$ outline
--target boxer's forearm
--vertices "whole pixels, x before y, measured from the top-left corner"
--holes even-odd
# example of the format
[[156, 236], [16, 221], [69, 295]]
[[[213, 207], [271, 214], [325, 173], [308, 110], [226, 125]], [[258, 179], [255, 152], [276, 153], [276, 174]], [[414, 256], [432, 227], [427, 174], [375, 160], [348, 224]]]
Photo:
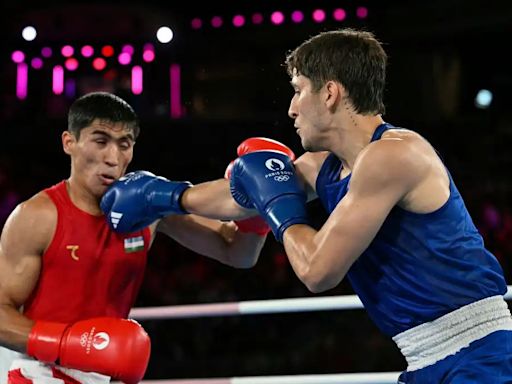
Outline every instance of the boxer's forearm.
[[255, 211], [245, 209], [237, 204], [232, 197], [230, 191], [229, 181], [224, 179], [217, 180], [198, 184], [184, 192], [181, 199], [181, 206], [188, 212], [207, 217], [226, 220], [234, 220], [249, 217], [255, 215]]
[[22, 314], [16, 309], [10, 305], [4, 304], [0, 304], [0, 345], [1, 345], [7, 348], [21, 352], [25, 352], [29, 334], [33, 326], [34, 322]]

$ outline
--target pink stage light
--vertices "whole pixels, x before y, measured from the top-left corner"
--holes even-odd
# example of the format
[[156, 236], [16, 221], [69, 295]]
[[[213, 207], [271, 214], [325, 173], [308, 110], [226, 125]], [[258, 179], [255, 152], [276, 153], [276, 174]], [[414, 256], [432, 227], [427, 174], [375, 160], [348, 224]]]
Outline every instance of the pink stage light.
[[92, 56], [94, 53], [94, 49], [93, 47], [89, 45], [86, 45], [82, 47], [81, 50], [82, 55], [87, 58]]
[[276, 25], [279, 25], [283, 23], [285, 19], [284, 14], [280, 11], [276, 11], [271, 14], [271, 22]]
[[72, 57], [66, 59], [65, 64], [66, 69], [70, 71], [74, 71], [78, 68], [79, 64], [78, 60]]
[[71, 57], [74, 53], [74, 49], [73, 47], [69, 45], [66, 45], [62, 47], [61, 52], [64, 57]]
[[215, 16], [211, 19], [211, 23], [212, 27], [217, 28], [221, 27], [223, 25], [223, 21], [221, 17], [219, 16]]
[[106, 68], [106, 62], [104, 58], [99, 57], [94, 59], [92, 65], [94, 69], [100, 71]]
[[25, 58], [25, 54], [21, 51], [17, 50], [13, 52], [11, 57], [13, 62], [18, 64], [23, 62]]
[[294, 11], [293, 11], [291, 15], [291, 18], [294, 23], [301, 23], [304, 19], [304, 15], [302, 11], [298, 10]]
[[145, 50], [143, 53], [143, 60], [146, 62], [150, 62], [154, 61], [155, 57], [155, 53], [153, 51], [149, 50]]
[[63, 93], [64, 87], [64, 70], [62, 66], [58, 65], [53, 68], [52, 89], [54, 94], [59, 95]]
[[118, 60], [121, 65], [128, 65], [131, 61], [131, 56], [130, 54], [126, 52], [122, 52], [118, 57]]
[[345, 10], [341, 8], [338, 8], [333, 11], [333, 18], [337, 21], [341, 21], [345, 20], [346, 16], [346, 12]]
[[253, 24], [258, 25], [262, 23], [263, 21], [263, 15], [260, 13], [254, 13], [252, 16], [252, 20]]
[[16, 92], [17, 99], [23, 100], [27, 97], [28, 89], [28, 67], [26, 63], [18, 63], [17, 66]]
[[321, 9], [317, 9], [313, 11], [312, 16], [313, 20], [318, 23], [324, 22], [326, 17], [325, 11]]
[[233, 25], [236, 27], [242, 27], [245, 23], [245, 17], [242, 15], [235, 15], [233, 18]]
[[145, 43], [143, 46], [143, 50], [142, 57], [145, 62], [152, 62], [155, 58], [154, 45], [151, 43]]
[[35, 69], [41, 69], [43, 66], [43, 61], [42, 59], [38, 57], [34, 57], [31, 61], [31, 66]]
[[142, 93], [143, 89], [143, 71], [142, 67], [138, 66], [134, 66], [132, 69], [131, 76], [131, 85], [132, 93], [136, 95], [138, 95]]
[[363, 6], [358, 6], [356, 10], [356, 16], [361, 19], [364, 19], [368, 17], [368, 10], [367, 8]]
[[179, 64], [172, 64], [170, 67], [170, 114], [171, 118], [178, 118], [182, 117], [181, 93], [181, 70]]
[[201, 28], [203, 23], [201, 19], [199, 18], [195, 18], [191, 20], [191, 27], [194, 29], [199, 29]]

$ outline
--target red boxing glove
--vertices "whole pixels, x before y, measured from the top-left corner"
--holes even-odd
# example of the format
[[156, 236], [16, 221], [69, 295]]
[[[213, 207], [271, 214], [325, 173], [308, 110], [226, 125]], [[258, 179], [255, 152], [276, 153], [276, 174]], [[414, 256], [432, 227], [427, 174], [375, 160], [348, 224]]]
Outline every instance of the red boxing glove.
[[277, 151], [283, 153], [289, 157], [290, 157], [293, 162], [296, 158], [296, 157], [293, 151], [288, 147], [282, 143], [278, 141], [271, 139], [263, 137], [253, 137], [245, 140], [238, 146], [237, 151], [238, 157], [249, 153], [260, 151]]
[[[274, 150], [283, 153], [293, 160], [297, 159], [294, 153], [290, 148], [276, 140], [262, 137], [254, 137], [244, 140], [237, 148], [238, 157], [252, 152]], [[246, 233], [255, 233], [259, 235], [264, 236], [270, 232], [270, 228], [263, 218], [260, 215], [239, 221], [235, 221], [240, 231]], [[224, 177], [228, 180], [231, 175], [231, 171], [234, 161], [231, 161], [226, 169]]]
[[143, 377], [149, 361], [150, 351], [150, 341], [149, 337], [142, 327], [135, 321], [117, 318], [102, 317], [79, 321], [73, 324], [66, 324], [40, 321], [36, 322], [30, 333], [27, 348], [27, 354], [45, 363], [53, 363], [58, 361], [59, 365], [88, 372], [94, 372], [110, 376], [129, 384], [138, 383]]

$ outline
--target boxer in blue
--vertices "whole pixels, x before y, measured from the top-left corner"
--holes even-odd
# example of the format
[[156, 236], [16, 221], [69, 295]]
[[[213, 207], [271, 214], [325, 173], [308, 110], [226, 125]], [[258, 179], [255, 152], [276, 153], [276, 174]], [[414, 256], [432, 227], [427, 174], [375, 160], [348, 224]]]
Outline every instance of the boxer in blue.
[[[368, 32], [343, 30], [322, 33], [303, 43], [287, 56], [287, 66], [295, 92], [288, 110], [306, 153], [293, 164], [282, 155], [279, 159], [284, 165], [283, 170], [296, 174], [296, 181], [283, 183], [270, 178], [264, 165], [273, 154], [258, 153], [245, 155], [235, 163], [232, 181], [233, 195], [238, 202], [248, 208], [255, 206], [284, 244], [289, 260], [300, 279], [315, 293], [335, 287], [346, 274], [375, 324], [395, 341], [409, 365], [399, 380], [404, 383], [512, 383], [512, 320], [504, 296], [506, 285], [498, 260], [487, 250], [448, 171], [435, 151], [425, 139], [413, 131], [394, 127], [382, 120], [386, 55], [380, 43]], [[306, 193], [318, 197], [331, 215], [318, 232], [309, 225], [303, 206]]]
[[[394, 127], [382, 119], [387, 56], [378, 40], [369, 32], [344, 29], [321, 33], [304, 42], [287, 56], [286, 63], [294, 93], [288, 111], [306, 152], [294, 162], [284, 154], [273, 151], [256, 151], [242, 155], [234, 162], [230, 186], [235, 205], [227, 194], [227, 181], [215, 181], [189, 188], [179, 194], [179, 207], [185, 211], [212, 217], [239, 218], [254, 214], [254, 209], [267, 221], [277, 239], [283, 243], [289, 260], [299, 279], [314, 293], [334, 288], [346, 275], [375, 324], [396, 342], [407, 362], [407, 369], [400, 377], [400, 382], [421, 384], [440, 383], [512, 383], [512, 319], [507, 304], [503, 298], [506, 288], [503, 272], [496, 258], [486, 249], [449, 172], [431, 145], [423, 137], [411, 130]], [[306, 202], [318, 197], [330, 215], [319, 231], [310, 226], [306, 211]]]

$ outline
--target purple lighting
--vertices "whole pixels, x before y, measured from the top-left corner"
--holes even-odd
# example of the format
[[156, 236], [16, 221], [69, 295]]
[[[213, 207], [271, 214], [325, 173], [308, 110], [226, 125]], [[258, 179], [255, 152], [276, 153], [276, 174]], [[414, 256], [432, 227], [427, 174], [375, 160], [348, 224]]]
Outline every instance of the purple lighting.
[[346, 16], [346, 12], [345, 10], [341, 8], [338, 8], [334, 10], [333, 14], [333, 18], [337, 21], [341, 21], [345, 20]]
[[284, 14], [280, 11], [276, 11], [271, 14], [271, 22], [276, 25], [279, 25], [283, 23], [285, 18], [284, 19]]
[[236, 27], [242, 27], [245, 23], [245, 17], [242, 15], [235, 15], [233, 18], [233, 25]]
[[43, 47], [41, 50], [41, 54], [44, 58], [48, 58], [52, 56], [52, 49], [49, 47]]
[[368, 10], [366, 7], [362, 6], [358, 7], [357, 6], [356, 13], [357, 17], [361, 19], [365, 19], [368, 15]]
[[263, 21], [263, 15], [260, 13], [254, 13], [252, 16], [252, 20], [253, 24], [258, 25], [262, 23]]
[[304, 15], [302, 11], [298, 10], [294, 11], [293, 11], [291, 15], [291, 18], [294, 23], [299, 23], [303, 21], [304, 19]]
[[202, 26], [202, 20], [199, 18], [195, 18], [191, 20], [191, 27], [194, 29], [200, 29]]
[[16, 96], [21, 100], [25, 99], [27, 95], [28, 83], [28, 67], [26, 63], [18, 63], [17, 68], [16, 92]]
[[313, 11], [312, 16], [313, 20], [318, 23], [325, 21], [326, 15], [324, 10], [321, 9], [317, 9]]
[[38, 57], [36, 57], [31, 60], [31, 66], [35, 69], [41, 69], [43, 65], [43, 60], [40, 58]]
[[131, 85], [132, 93], [136, 95], [138, 95], [142, 93], [143, 89], [143, 71], [142, 67], [138, 66], [134, 66], [132, 69], [131, 78]]
[[129, 44], [125, 44], [122, 48], [121, 52], [124, 53], [126, 53], [131, 56], [132, 55], [134, 54], [134, 48], [133, 46]]
[[72, 98], [75, 96], [76, 92], [76, 82], [74, 79], [70, 78], [65, 80], [65, 88], [64, 92], [65, 94], [68, 98]]
[[215, 16], [211, 19], [211, 23], [212, 27], [217, 28], [221, 27], [223, 23], [223, 22], [222, 18], [219, 16]]
[[14, 63], [18, 63], [18, 64], [23, 62], [25, 58], [25, 57], [24, 53], [18, 50], [13, 52], [11, 57]]

